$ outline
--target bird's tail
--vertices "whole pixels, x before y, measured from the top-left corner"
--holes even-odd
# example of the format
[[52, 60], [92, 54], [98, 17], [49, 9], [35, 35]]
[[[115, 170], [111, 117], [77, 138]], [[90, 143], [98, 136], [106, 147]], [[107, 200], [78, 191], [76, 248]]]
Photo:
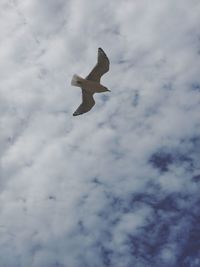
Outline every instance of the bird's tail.
[[76, 74], [74, 74], [71, 81], [71, 85], [74, 86], [81, 87], [83, 79], [84, 78], [82, 78]]

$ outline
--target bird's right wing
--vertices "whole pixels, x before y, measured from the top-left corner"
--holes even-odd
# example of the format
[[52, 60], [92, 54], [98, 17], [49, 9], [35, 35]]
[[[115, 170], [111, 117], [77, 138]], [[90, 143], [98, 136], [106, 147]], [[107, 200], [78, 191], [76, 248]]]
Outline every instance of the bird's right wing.
[[87, 112], [92, 109], [92, 108], [95, 104], [94, 97], [93, 99], [93, 94], [84, 90], [83, 88], [82, 90], [82, 102], [81, 104], [73, 114], [73, 116], [81, 115], [82, 114]]
[[108, 72], [109, 68], [109, 60], [107, 56], [103, 50], [104, 49], [98, 48], [98, 57], [97, 64], [95, 66], [86, 78], [88, 80], [97, 81], [95, 82], [100, 82], [101, 77], [104, 73]]

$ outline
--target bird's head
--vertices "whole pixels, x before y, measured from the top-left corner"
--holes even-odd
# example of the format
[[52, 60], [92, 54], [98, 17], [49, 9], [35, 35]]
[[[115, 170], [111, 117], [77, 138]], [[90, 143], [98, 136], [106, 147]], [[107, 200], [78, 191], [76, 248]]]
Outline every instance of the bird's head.
[[107, 91], [112, 92], [106, 87], [104, 87], [105, 91]]

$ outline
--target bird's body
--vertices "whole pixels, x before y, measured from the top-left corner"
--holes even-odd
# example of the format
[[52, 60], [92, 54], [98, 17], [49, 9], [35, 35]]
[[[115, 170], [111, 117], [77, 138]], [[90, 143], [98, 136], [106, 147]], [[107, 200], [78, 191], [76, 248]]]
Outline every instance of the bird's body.
[[71, 83], [74, 86], [81, 87], [82, 91], [82, 103], [74, 113], [73, 115], [75, 116], [80, 115], [87, 112], [94, 106], [95, 102], [93, 96], [94, 93], [99, 93], [109, 91], [107, 88], [100, 84], [100, 82], [101, 76], [109, 70], [109, 61], [104, 51], [100, 48], [98, 50], [98, 61], [96, 65], [90, 73], [85, 79], [75, 74], [73, 76]]
[[85, 79], [75, 74], [73, 75], [75, 76], [73, 76], [71, 84], [74, 86], [81, 87], [81, 88], [89, 93], [99, 93], [109, 91], [104, 86], [99, 83], [95, 81]]

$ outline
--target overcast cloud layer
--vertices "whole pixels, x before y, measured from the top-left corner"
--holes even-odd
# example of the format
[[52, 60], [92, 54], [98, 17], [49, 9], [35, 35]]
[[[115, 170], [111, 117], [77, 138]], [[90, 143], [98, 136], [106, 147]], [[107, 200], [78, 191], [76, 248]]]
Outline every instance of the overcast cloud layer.
[[[200, 29], [200, 0], [168, 0], [164, 1], [130, 0], [70, 0], [1, 0], [0, 5], [0, 190], [0, 267], [178, 267], [200, 267], [200, 261], [200, 199], [199, 195], [200, 173]], [[96, 62], [97, 50], [101, 46], [110, 58], [111, 64], [110, 72], [103, 77], [102, 83], [113, 92], [94, 96], [97, 104], [88, 114], [73, 118], [72, 114], [80, 103], [81, 95], [80, 89], [70, 85], [72, 75], [76, 73], [83, 76], [87, 75]]]

